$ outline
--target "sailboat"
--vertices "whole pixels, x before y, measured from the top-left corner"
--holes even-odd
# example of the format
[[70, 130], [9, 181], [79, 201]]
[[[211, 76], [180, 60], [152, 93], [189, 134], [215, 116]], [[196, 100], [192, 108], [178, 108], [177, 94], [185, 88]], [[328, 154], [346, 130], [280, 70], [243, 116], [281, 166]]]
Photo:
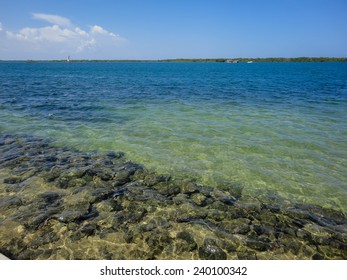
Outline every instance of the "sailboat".
[[70, 56], [67, 57], [67, 62], [70, 62]]

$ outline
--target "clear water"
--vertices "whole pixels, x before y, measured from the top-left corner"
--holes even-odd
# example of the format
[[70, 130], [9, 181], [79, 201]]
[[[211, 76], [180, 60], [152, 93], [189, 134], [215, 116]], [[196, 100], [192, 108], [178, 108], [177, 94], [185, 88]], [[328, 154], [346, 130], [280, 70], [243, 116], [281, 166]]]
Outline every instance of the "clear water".
[[313, 203], [347, 212], [347, 63], [264, 63], [242, 64], [210, 63], [4, 63], [0, 64], [0, 133], [16, 132], [52, 138], [57, 144], [75, 147], [82, 151], [99, 150], [112, 150], [125, 152], [128, 158], [149, 168], [178, 177], [196, 178], [199, 183], [214, 186], [237, 182], [244, 186], [244, 191], [254, 195], [273, 191], [292, 201]]

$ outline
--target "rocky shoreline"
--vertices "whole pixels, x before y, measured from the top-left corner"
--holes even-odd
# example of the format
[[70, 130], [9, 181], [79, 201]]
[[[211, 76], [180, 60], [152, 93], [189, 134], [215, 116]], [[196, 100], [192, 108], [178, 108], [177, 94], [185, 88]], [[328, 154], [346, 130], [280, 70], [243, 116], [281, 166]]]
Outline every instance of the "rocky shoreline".
[[48, 140], [22, 135], [0, 134], [0, 252], [11, 259], [347, 259], [347, 219], [343, 213], [315, 205], [293, 204], [274, 194], [266, 194], [266, 201], [260, 198], [243, 195], [243, 186], [231, 183], [217, 188], [202, 186], [190, 180], [178, 180], [167, 176], [156, 174], [128, 160], [122, 152], [82, 152], [52, 145]]

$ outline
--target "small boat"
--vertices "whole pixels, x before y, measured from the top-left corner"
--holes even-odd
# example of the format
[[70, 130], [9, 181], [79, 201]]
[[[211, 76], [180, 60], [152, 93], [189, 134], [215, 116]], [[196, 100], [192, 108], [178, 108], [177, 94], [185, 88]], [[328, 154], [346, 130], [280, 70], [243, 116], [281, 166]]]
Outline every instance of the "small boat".
[[246, 63], [253, 63], [253, 61], [249, 61]]
[[67, 62], [70, 62], [70, 56], [67, 57]]

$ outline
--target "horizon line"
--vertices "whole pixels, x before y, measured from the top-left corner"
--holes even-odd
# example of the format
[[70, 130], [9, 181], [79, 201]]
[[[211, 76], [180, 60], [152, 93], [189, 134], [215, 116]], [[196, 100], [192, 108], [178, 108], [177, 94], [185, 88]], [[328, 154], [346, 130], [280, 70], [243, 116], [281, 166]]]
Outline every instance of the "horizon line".
[[68, 61], [65, 59], [0, 59], [1, 62], [77, 62], [86, 61], [95, 62], [99, 61], [104, 62], [163, 62], [187, 61], [195, 62], [224, 62], [229, 60], [248, 61], [252, 60], [255, 61], [267, 61], [271, 60], [278, 61], [298, 61], [302, 60], [307, 61], [327, 61], [332, 60], [343, 61], [347, 61], [347, 57], [339, 57], [331, 56], [333, 57], [325, 56], [302, 56], [298, 57], [249, 57], [219, 58], [176, 58], [154, 59], [94, 59], [92, 58], [88, 59], [84, 58], [78, 59], [71, 59], [71, 57]]

